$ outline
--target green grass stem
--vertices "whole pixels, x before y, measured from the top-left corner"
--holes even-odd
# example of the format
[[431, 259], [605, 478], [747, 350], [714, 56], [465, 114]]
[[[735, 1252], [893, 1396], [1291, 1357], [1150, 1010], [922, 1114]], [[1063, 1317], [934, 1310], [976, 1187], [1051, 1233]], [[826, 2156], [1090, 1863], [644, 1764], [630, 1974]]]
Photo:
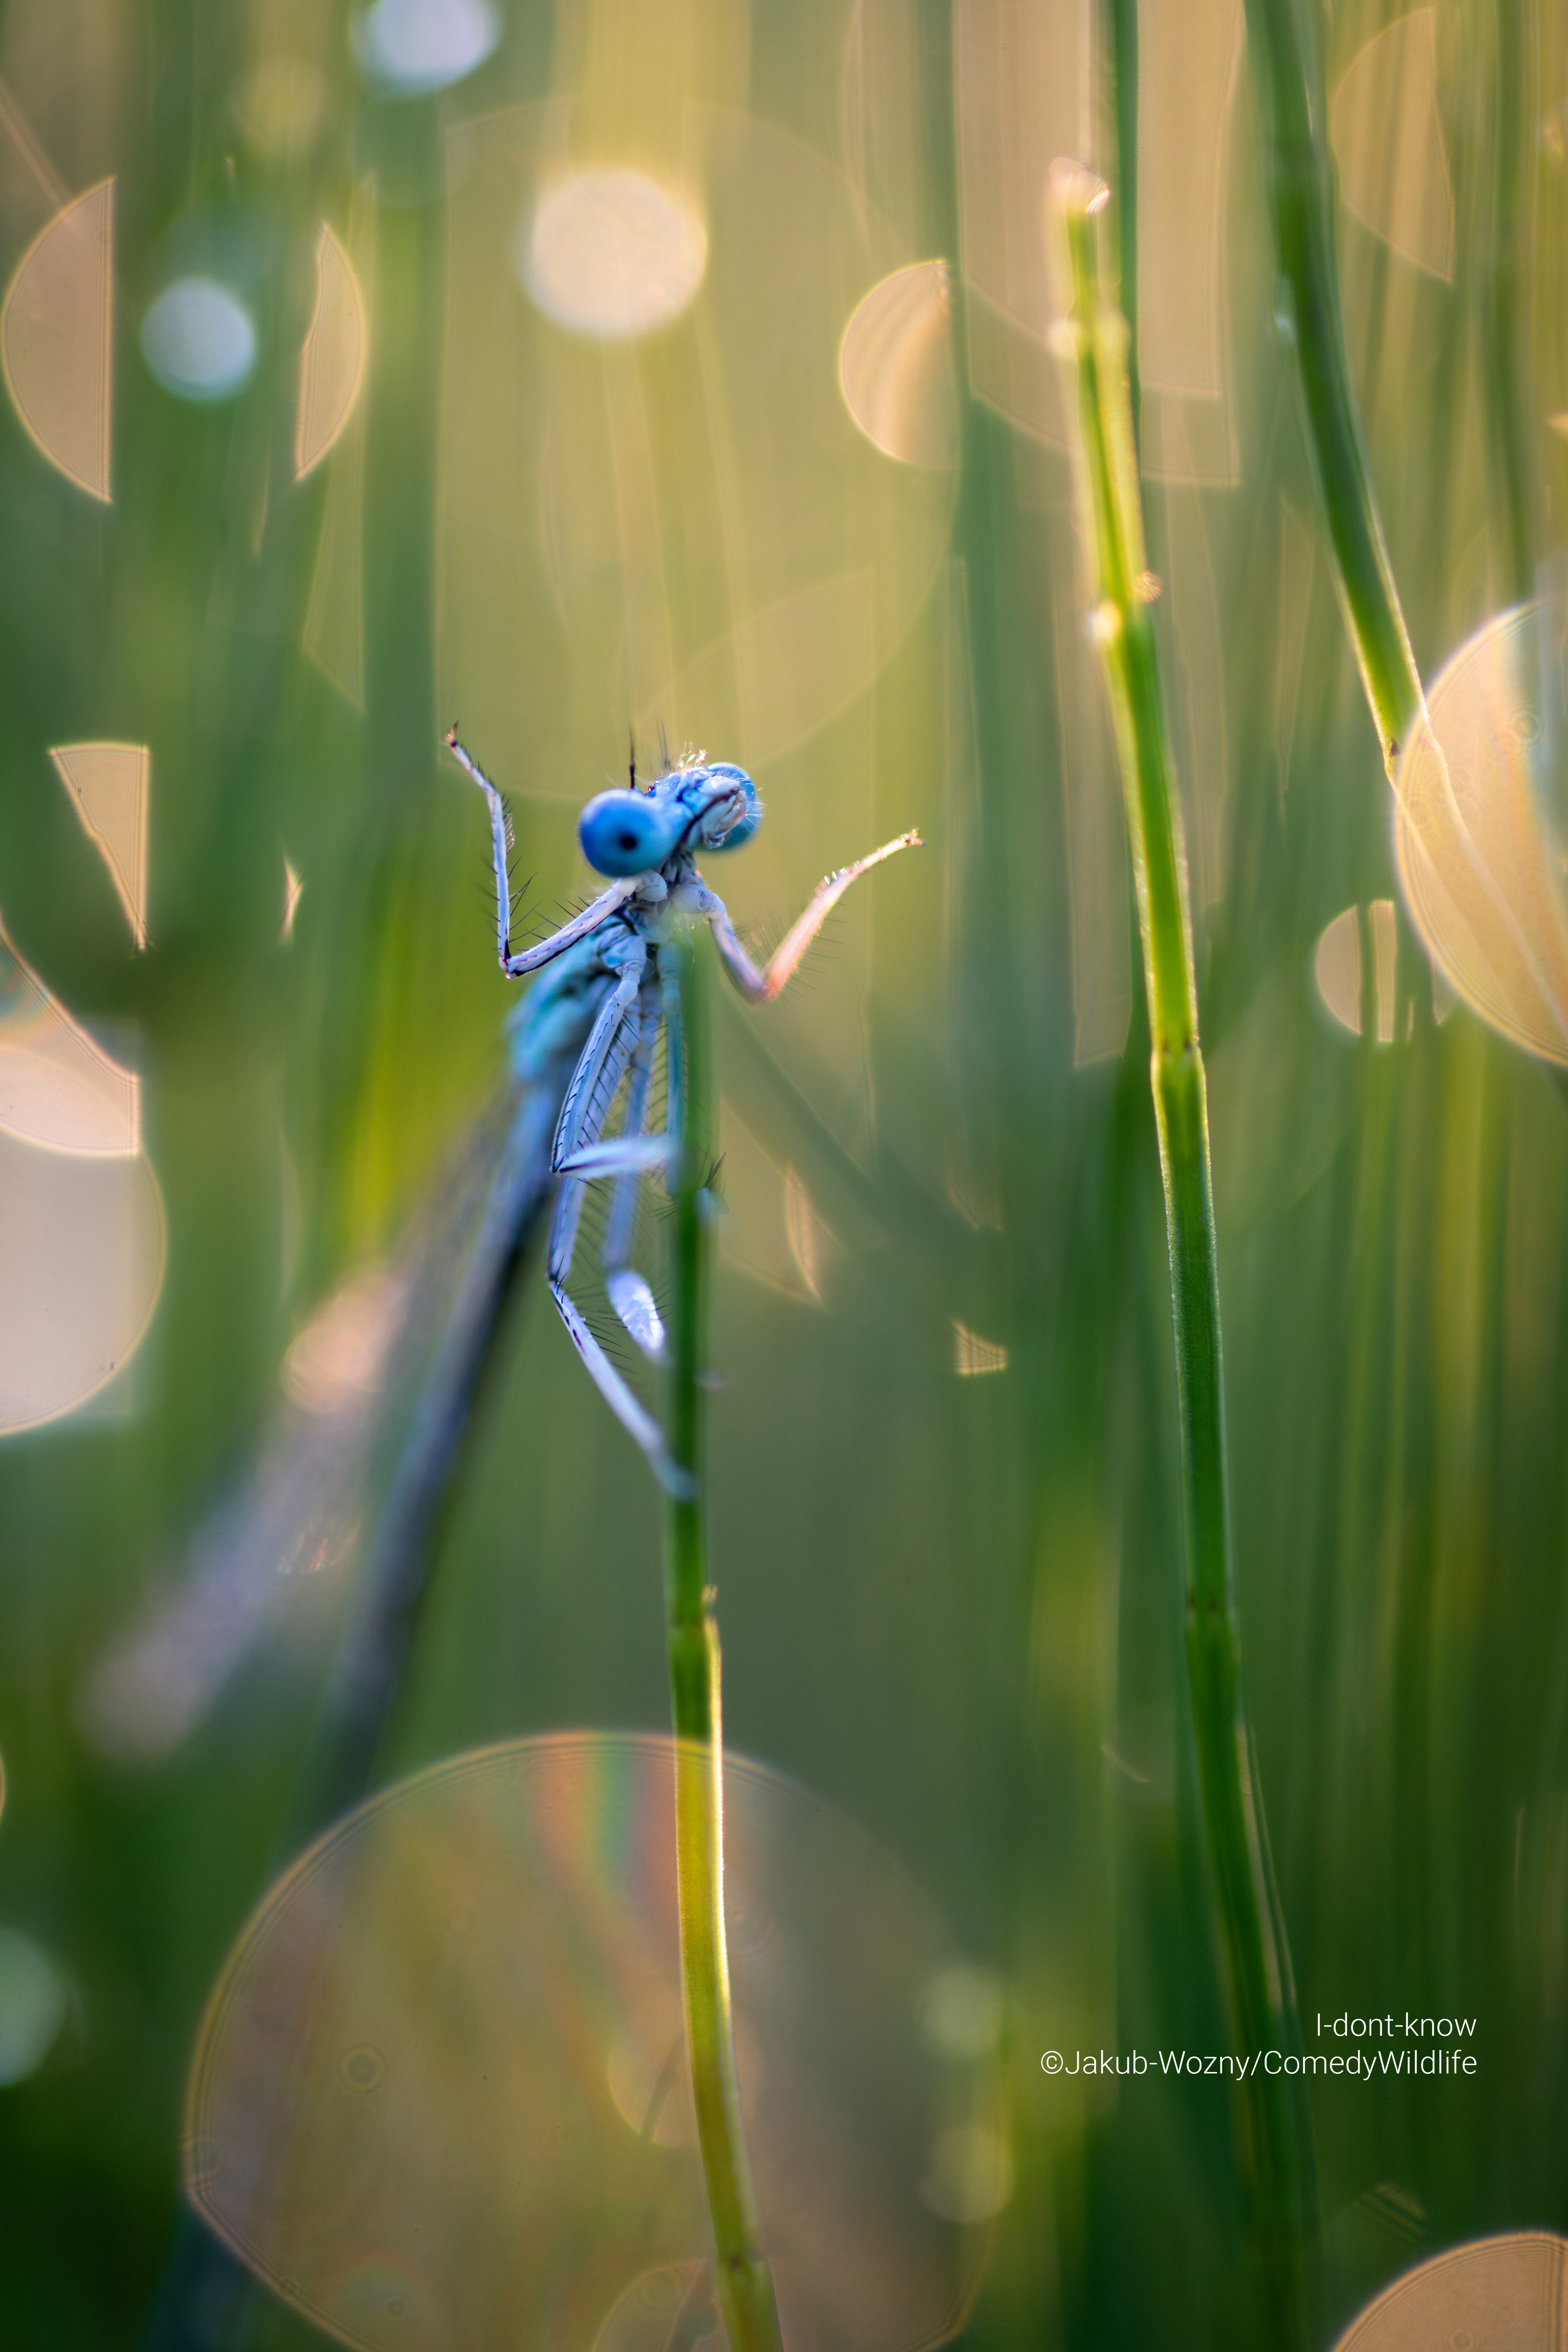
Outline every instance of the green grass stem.
[[708, 1573], [704, 1447], [706, 1415], [706, 1328], [711, 1250], [711, 1198], [707, 1186], [710, 1087], [704, 975], [696, 950], [664, 950], [679, 962], [683, 1065], [670, 1078], [679, 1090], [679, 1159], [672, 1176], [673, 1253], [668, 1431], [670, 1454], [689, 1483], [668, 1506], [666, 1590], [673, 1719], [679, 1929], [684, 2002], [698, 2134], [715, 2239], [718, 2299], [732, 2352], [783, 2352], [773, 2277], [764, 2253], [744, 2137], [734, 2053], [723, 1904], [721, 1654]]
[[1243, 1687], [1227, 1487], [1213, 1184], [1181, 817], [1162, 699], [1126, 370], [1127, 324], [1101, 295], [1098, 239], [1104, 186], [1078, 167], [1058, 166], [1056, 183], [1070, 269], [1070, 310], [1061, 331], [1073, 364], [1078, 483], [1095, 578], [1091, 622], [1108, 682], [1127, 809], [1152, 1035], [1152, 1081], [1163, 1173], [1172, 1280], [1184, 1508], [1186, 1656], [1203, 1801], [1237, 2053], [1248, 2063], [1241, 2146], [1252, 2245], [1271, 2343], [1302, 2345], [1310, 2336], [1307, 2252], [1316, 2200], [1306, 2105], [1275, 2063], [1300, 2047], [1289, 1953], [1275, 1889]]
[[1137, 0], [1101, 0], [1101, 22], [1108, 72], [1110, 130], [1114, 150], [1114, 171], [1110, 175], [1114, 193], [1117, 263], [1117, 302], [1129, 328], [1127, 369], [1132, 436], [1135, 449], [1141, 449], [1141, 393], [1137, 350], [1138, 291], [1138, 189], [1139, 37]]
[[1400, 747], [1425, 708], [1421, 680], [1405, 623], [1370, 477], [1350, 373], [1334, 238], [1336, 195], [1329, 149], [1315, 0], [1245, 0], [1248, 41], [1258, 77], [1268, 197], [1280, 282], [1281, 310], [1299, 362], [1309, 446], [1321, 495], [1341, 601], [1391, 780]]

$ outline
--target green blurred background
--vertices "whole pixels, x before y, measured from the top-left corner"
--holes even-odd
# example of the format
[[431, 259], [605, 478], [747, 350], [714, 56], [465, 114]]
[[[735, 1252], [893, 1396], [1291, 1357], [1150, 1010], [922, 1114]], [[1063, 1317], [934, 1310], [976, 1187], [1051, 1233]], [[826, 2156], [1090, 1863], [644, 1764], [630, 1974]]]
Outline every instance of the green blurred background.
[[[276, 1847], [328, 1653], [331, 1608], [274, 1603], [263, 1633], [189, 1738], [141, 1762], [94, 1730], [90, 1678], [188, 1572], [193, 1533], [229, 1495], [273, 1410], [289, 1339], [334, 1286], [394, 1252], [429, 1185], [497, 1084], [510, 990], [496, 973], [482, 812], [438, 750], [457, 720], [512, 800], [528, 909], [541, 924], [585, 888], [579, 803], [659, 730], [755, 772], [769, 811], [757, 844], [712, 877], [740, 924], [771, 941], [819, 876], [917, 824], [930, 845], [861, 887], [812, 957], [794, 1003], [719, 1028], [727, 1209], [715, 1326], [714, 1547], [731, 1741], [835, 1801], [903, 1858], [973, 1960], [997, 1973], [1013, 2188], [970, 2328], [974, 2343], [1214, 2347], [1246, 2341], [1230, 2112], [1215, 2082], [1053, 2085], [1038, 2057], [1079, 2045], [1224, 2048], [1180, 1657], [1173, 1382], [1152, 1119], [1126, 856], [1101, 692], [1084, 625], [1041, 233], [1053, 157], [1104, 151], [1097, 23], [1069, 0], [501, 0], [489, 51], [444, 89], [393, 89], [373, 32], [306, 0], [7, 0], [0, 15], [0, 913], [16, 963], [0, 1077], [0, 2334], [17, 2347], [96, 2352], [141, 2340], [176, 2220], [183, 2081], [207, 1991]], [[1567, 1104], [1552, 1070], [1451, 1007], [1397, 901], [1388, 794], [1317, 532], [1289, 356], [1277, 331], [1239, 0], [1142, 10], [1140, 331], [1151, 551], [1184, 800], [1210, 1074], [1241, 1606], [1265, 1795], [1310, 2048], [1320, 2012], [1473, 2014], [1474, 2079], [1321, 2087], [1316, 2094], [1328, 2322], [1423, 2252], [1485, 2230], [1568, 2227]], [[1490, 615], [1549, 585], [1568, 469], [1568, 26], [1533, 0], [1441, 0], [1411, 15], [1343, 0], [1328, 44], [1342, 261], [1373, 468], [1418, 658], [1428, 674]], [[490, 1739], [666, 1721], [658, 1500], [534, 1283], [524, 1300], [443, 1554], [387, 1769]], [[680, 191], [701, 284], [617, 340], [552, 309], [540, 192], [612, 165]], [[115, 743], [146, 751], [146, 947], [49, 754]], [[14, 1108], [68, 1029], [140, 1077], [135, 1136], [67, 1152]], [[225, 289], [255, 338], [243, 379], [203, 398], [149, 362], [144, 328], [170, 285], [197, 276]], [[268, 2347], [318, 2340], [279, 2308], [254, 2323]]]

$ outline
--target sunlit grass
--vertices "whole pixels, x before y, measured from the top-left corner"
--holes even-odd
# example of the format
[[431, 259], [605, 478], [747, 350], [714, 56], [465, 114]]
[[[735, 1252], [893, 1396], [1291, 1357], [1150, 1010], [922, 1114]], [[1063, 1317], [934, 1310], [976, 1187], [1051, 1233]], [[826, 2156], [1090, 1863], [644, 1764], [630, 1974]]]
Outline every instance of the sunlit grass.
[[1263, 2330], [1279, 2343], [1307, 2344], [1312, 2334], [1310, 2247], [1317, 2218], [1315, 2169], [1304, 2103], [1281, 2069], [1300, 2054], [1300, 2028], [1256, 1764], [1256, 1736], [1247, 1706], [1231, 1532], [1219, 1286], [1205, 1067], [1199, 1033], [1186, 856], [1155, 642], [1130, 379], [1128, 322], [1102, 292], [1099, 236], [1110, 189], [1081, 166], [1058, 161], [1051, 180], [1062, 275], [1060, 339], [1075, 415], [1074, 461], [1080, 523], [1091, 556], [1089, 626], [1105, 670], [1127, 814], [1152, 1047], [1151, 1074], [1170, 1259], [1180, 1449], [1185, 1651], [1193, 1723], [1235, 2053], [1245, 2067], [1247, 2123], [1237, 2137]]

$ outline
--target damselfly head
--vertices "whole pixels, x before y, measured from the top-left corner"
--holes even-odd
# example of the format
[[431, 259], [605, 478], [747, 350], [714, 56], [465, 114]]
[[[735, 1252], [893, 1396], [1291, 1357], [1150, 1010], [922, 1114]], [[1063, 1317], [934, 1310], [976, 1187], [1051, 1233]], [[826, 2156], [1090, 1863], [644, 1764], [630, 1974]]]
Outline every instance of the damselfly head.
[[740, 767], [722, 762], [682, 767], [658, 779], [647, 792], [613, 790], [598, 794], [583, 809], [578, 834], [585, 859], [598, 872], [611, 877], [626, 877], [658, 869], [679, 851], [732, 849], [750, 838], [761, 822], [762, 805], [752, 778]]

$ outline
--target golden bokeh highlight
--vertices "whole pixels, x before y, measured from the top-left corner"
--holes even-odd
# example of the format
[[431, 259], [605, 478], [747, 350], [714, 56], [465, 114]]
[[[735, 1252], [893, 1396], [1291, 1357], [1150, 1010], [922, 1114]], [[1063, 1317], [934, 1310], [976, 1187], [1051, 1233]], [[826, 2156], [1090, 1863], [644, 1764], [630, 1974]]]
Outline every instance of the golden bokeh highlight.
[[1428, 690], [1427, 709], [1401, 754], [1395, 774], [1394, 849], [1402, 887], [1410, 915], [1442, 974], [1463, 1002], [1504, 1035], [1549, 1060], [1568, 1064], [1568, 923], [1555, 820], [1548, 817], [1565, 754], [1562, 712], [1563, 648], [1552, 612], [1533, 604], [1510, 608], [1485, 625], [1449, 659]]
[[140, 1082], [135, 1074], [122, 1067], [68, 1014], [21, 958], [0, 924], [0, 1131], [51, 1152], [98, 1158], [125, 1158], [140, 1150]]
[[48, 755], [87, 833], [107, 866], [127, 915], [138, 950], [146, 948], [147, 869], [151, 762], [147, 746], [98, 741], [53, 747]]
[[1454, 196], [1439, 108], [1435, 9], [1425, 6], [1394, 21], [1364, 45], [1338, 85], [1330, 106], [1330, 126], [1342, 204], [1395, 251], [1427, 273], [1450, 282], [1454, 273]]
[[818, 1303], [833, 1237], [817, 1216], [803, 1180], [791, 1166], [775, 1164], [744, 1123], [731, 1100], [721, 1104], [721, 1139], [723, 1218], [719, 1227], [719, 1247], [723, 1263], [779, 1295], [802, 1304]]
[[[1315, 959], [1315, 977], [1323, 1003], [1336, 1021], [1353, 1034], [1362, 1034], [1363, 946], [1359, 909], [1352, 906], [1334, 918], [1321, 935]], [[1373, 961], [1374, 1034], [1378, 1044], [1391, 1044], [1394, 1034], [1396, 923], [1393, 901], [1379, 898], [1366, 909]]]
[[76, 1021], [22, 959], [0, 925], [0, 1434], [29, 1429], [72, 1412], [98, 1395], [124, 1368], [146, 1333], [162, 1284], [166, 1246], [159, 1191], [141, 1148], [140, 1080]]
[[[296, 461], [309, 445], [321, 458], [330, 455], [320, 544], [306, 614], [304, 649], [351, 703], [363, 709], [364, 589], [363, 585], [365, 406], [358, 393], [368, 360], [369, 326], [377, 230], [374, 179], [368, 174], [354, 185], [344, 242], [324, 225], [318, 250], [319, 290], [317, 315], [323, 322], [320, 403], [311, 396], [302, 364]], [[340, 400], [343, 406], [328, 441], [305, 426], [311, 411], [325, 427]], [[353, 391], [347, 387], [357, 318], [359, 374]]]
[[1568, 2239], [1543, 2231], [1498, 2236], [1447, 2249], [1400, 2277], [1362, 2311], [1337, 2340], [1333, 2352], [1555, 2352], [1563, 2341], [1568, 2310]]
[[862, 433], [887, 456], [911, 465], [944, 470], [957, 464], [958, 405], [951, 342], [951, 296], [948, 265], [940, 259], [910, 264], [883, 278], [864, 296], [850, 317], [839, 351], [839, 379], [846, 404]]
[[639, 2275], [617, 2300], [595, 2340], [591, 2352], [673, 2352], [674, 2346], [713, 2341], [719, 2323], [710, 2264], [694, 2262], [659, 2266]]
[[294, 453], [295, 478], [305, 476], [327, 456], [349, 421], [363, 382], [368, 356], [367, 325], [363, 299], [347, 252], [328, 224], [322, 223], [317, 244], [318, 292], [315, 308], [300, 356], [299, 401]]
[[[367, 2352], [467, 2352], [536, 2339], [655, 2352], [658, 2319], [699, 2286], [712, 2232], [690, 2117], [676, 1914], [672, 1742], [652, 1736], [563, 1734], [479, 1750], [384, 1791], [310, 1849], [273, 1890], [241, 1937], [214, 1995], [192, 2073], [185, 2158], [187, 2192], [229, 2247], [319, 2326]], [[1009, 2174], [993, 2059], [931, 2053], [917, 2029], [926, 1990], [954, 1964], [942, 1930], [904, 1872], [842, 1816], [772, 1772], [731, 1756], [725, 1762], [725, 1901], [742, 2107], [785, 2339], [798, 2352], [908, 2352], [945, 2340], [963, 2323]]]
[[112, 389], [112, 242], [113, 178], [108, 178], [77, 197], [47, 224], [22, 257], [0, 308], [0, 363], [17, 415], [45, 457], [90, 495], [110, 500]]
[[288, 1398], [309, 1413], [333, 1416], [381, 1391], [391, 1347], [398, 1335], [406, 1301], [407, 1278], [374, 1265], [347, 1281], [313, 1316], [291, 1343], [284, 1360], [281, 1381]]
[[1009, 1360], [1008, 1349], [1004, 1344], [986, 1339], [956, 1318], [951, 1324], [953, 1339], [953, 1370], [959, 1377], [977, 1377], [1005, 1371]]
[[696, 297], [707, 268], [708, 236], [700, 210], [689, 195], [632, 168], [616, 167], [577, 171], [544, 189], [519, 240], [518, 271], [531, 299], [552, 321], [579, 335], [626, 341], [653, 331], [679, 317]]
[[163, 1213], [156, 1182], [142, 1154], [108, 1156], [45, 1150], [0, 1129], [0, 1433], [32, 1429], [78, 1410], [100, 1394], [126, 1365], [145, 1336], [162, 1285], [165, 1243]]
[[291, 941], [299, 904], [304, 889], [304, 881], [286, 857], [283, 868], [284, 887], [282, 917], [279, 936], [284, 942]]

